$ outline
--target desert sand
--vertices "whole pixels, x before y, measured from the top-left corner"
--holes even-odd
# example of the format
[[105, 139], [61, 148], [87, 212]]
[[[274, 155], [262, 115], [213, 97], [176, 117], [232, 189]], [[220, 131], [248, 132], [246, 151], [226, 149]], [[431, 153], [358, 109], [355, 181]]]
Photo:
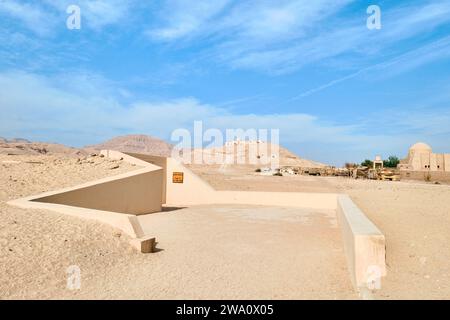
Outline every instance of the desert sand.
[[[90, 158], [80, 161], [76, 158], [65, 155], [16, 155], [12, 156], [0, 155], [0, 214], [0, 298], [56, 298], [61, 297], [54, 292], [58, 286], [65, 288], [65, 270], [70, 263], [89, 266], [94, 270], [106, 266], [121, 257], [121, 250], [129, 250], [127, 242], [120, 239], [115, 231], [98, 223], [86, 221], [44, 210], [26, 210], [6, 205], [7, 201], [25, 196], [75, 185], [100, 178], [133, 170], [136, 168], [120, 161], [112, 161], [98, 157]], [[108, 259], [101, 258], [108, 255]]]
[[[351, 285], [340, 240], [340, 231], [333, 213], [294, 209], [244, 206], [207, 206], [173, 209], [140, 218], [145, 229], [156, 236], [158, 252], [146, 256], [129, 247], [127, 236], [108, 226], [44, 210], [26, 210], [6, 205], [8, 200], [69, 186], [128, 171], [137, 168], [120, 161], [114, 162], [104, 158], [92, 157], [82, 160], [66, 155], [0, 155], [0, 244], [0, 299], [223, 299], [358, 299]], [[215, 167], [195, 166], [191, 168], [218, 189], [276, 191], [344, 192], [349, 194], [386, 236], [388, 275], [382, 282], [382, 289], [374, 295], [380, 299], [446, 299], [450, 298], [449, 238], [450, 186], [423, 183], [368, 181], [326, 177], [292, 176], [285, 177], [261, 176], [245, 167]], [[81, 290], [68, 291], [66, 268], [71, 265], [79, 265], [82, 273]]]

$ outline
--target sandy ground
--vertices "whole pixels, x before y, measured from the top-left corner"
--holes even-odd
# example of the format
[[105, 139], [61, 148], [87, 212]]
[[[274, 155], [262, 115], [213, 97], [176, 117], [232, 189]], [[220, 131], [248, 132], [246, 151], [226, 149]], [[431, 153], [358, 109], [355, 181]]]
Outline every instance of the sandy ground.
[[[126, 163], [110, 161], [99, 157], [84, 160], [79, 163], [76, 158], [69, 158], [65, 156], [36, 156], [18, 155], [14, 156], [0, 155], [0, 298], [58, 298], [70, 295], [66, 288], [66, 268], [72, 264], [80, 265], [87, 274], [93, 274], [124, 259], [123, 253], [136, 254], [130, 249], [126, 239], [121, 239], [116, 231], [99, 223], [79, 219], [44, 210], [26, 210], [6, 205], [8, 200], [75, 185], [88, 181], [137, 169]], [[117, 169], [110, 169], [118, 165]]]
[[322, 193], [339, 191], [339, 186], [330, 181], [311, 176], [265, 176], [255, 172], [256, 166], [246, 165], [239, 165], [222, 167], [218, 165], [212, 165], [205, 168], [200, 165], [189, 165], [188, 167], [217, 190], [263, 191], [296, 192], [313, 192]]
[[[155, 284], [155, 291], [142, 290], [142, 296], [151, 298], [226, 299], [354, 299], [358, 297], [353, 291], [349, 278], [341, 241], [341, 237], [334, 211], [317, 211], [294, 208], [239, 206], [199, 206], [140, 217], [141, 224], [146, 232], [155, 235], [159, 242], [157, 246], [165, 251], [159, 253], [153, 264], [155, 271], [145, 276], [146, 282]], [[163, 289], [158, 278], [163, 276], [165, 284]], [[136, 283], [135, 288], [143, 286]]]
[[[357, 298], [351, 288], [342, 250], [339, 231], [332, 213], [293, 209], [239, 206], [202, 206], [164, 212], [141, 218], [145, 228], [157, 237], [159, 253], [144, 255], [130, 248], [127, 237], [107, 226], [43, 210], [28, 210], [7, 206], [8, 200], [69, 186], [128, 171], [136, 168], [124, 163], [114, 163], [98, 157], [77, 163], [77, 159], [54, 156], [12, 156], [0, 155], [0, 298], [41, 299], [190, 298], [194, 299], [219, 298], [351, 299]], [[347, 179], [299, 176], [289, 177], [261, 177], [243, 168], [193, 169], [219, 189], [278, 191], [343, 192], [349, 194], [386, 236], [388, 273], [375, 297], [382, 299], [450, 299], [450, 186], [417, 183], [365, 181]], [[66, 288], [66, 268], [71, 265], [80, 266], [82, 274], [81, 291], [71, 291]]]

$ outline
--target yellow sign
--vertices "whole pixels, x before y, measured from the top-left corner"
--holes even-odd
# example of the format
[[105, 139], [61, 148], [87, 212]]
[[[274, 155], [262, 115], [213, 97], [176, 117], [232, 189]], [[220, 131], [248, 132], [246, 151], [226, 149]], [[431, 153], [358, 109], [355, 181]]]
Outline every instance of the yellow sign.
[[173, 172], [173, 180], [172, 178], [173, 183], [183, 183], [184, 179], [184, 173], [182, 172]]

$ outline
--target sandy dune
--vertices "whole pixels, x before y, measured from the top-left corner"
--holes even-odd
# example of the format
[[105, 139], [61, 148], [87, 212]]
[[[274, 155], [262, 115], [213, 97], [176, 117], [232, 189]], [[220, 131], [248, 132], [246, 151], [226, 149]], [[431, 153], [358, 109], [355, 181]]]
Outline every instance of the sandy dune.
[[[29, 155], [11, 156], [0, 155], [0, 215], [0, 298], [57, 298], [67, 296], [65, 269], [72, 264], [78, 264], [91, 271], [96, 272], [122, 259], [123, 253], [131, 251], [126, 240], [121, 239], [116, 231], [98, 223], [81, 220], [45, 210], [25, 210], [7, 205], [6, 201], [64, 187], [70, 186], [135, 169], [134, 167], [126, 163], [110, 161], [99, 157], [91, 158], [78, 162], [78, 159], [60, 155], [51, 155], [33, 156]], [[110, 169], [118, 165], [120, 168]]]

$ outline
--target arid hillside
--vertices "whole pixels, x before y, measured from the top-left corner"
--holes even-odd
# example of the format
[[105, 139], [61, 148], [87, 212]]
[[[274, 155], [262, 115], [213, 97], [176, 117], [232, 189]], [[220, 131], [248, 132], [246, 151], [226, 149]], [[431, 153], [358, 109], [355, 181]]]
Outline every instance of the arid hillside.
[[23, 139], [10, 139], [10, 140], [0, 137], [0, 155], [43, 155], [62, 154], [66, 155], [70, 157], [76, 157], [85, 156], [88, 154], [87, 151], [74, 148], [59, 144], [53, 143], [49, 143], [33, 142]]
[[100, 144], [88, 146], [85, 148], [88, 150], [99, 150], [106, 149], [115, 150], [123, 152], [142, 153], [151, 155], [168, 157], [171, 155], [172, 145], [160, 139], [153, 137], [145, 135], [128, 135], [124, 136], [119, 136]]

